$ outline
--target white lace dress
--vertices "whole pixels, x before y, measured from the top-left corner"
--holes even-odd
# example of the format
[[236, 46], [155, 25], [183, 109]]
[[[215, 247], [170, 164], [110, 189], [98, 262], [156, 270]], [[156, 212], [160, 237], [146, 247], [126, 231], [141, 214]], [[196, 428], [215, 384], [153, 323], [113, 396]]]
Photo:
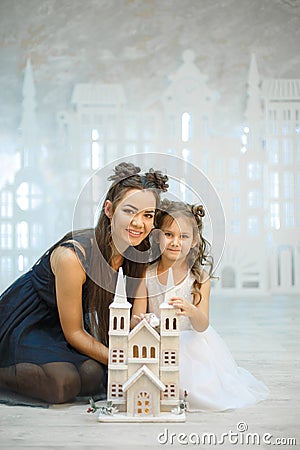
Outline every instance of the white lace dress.
[[[193, 329], [188, 317], [181, 317], [180, 354], [180, 392], [182, 397], [184, 389], [188, 392], [189, 411], [200, 411], [207, 410], [220, 411], [246, 407], [265, 399], [268, 395], [268, 389], [263, 382], [259, 381], [248, 371], [238, 366], [224, 341], [211, 325], [203, 332], [198, 332]], [[164, 297], [165, 286], [160, 283], [157, 276], [157, 263], [150, 266], [147, 270], [146, 278], [149, 300], [149, 311], [154, 313], [159, 317], [160, 313], [159, 306]], [[175, 287], [175, 295], [186, 299], [192, 302], [191, 287], [194, 279], [189, 273], [184, 281]]]

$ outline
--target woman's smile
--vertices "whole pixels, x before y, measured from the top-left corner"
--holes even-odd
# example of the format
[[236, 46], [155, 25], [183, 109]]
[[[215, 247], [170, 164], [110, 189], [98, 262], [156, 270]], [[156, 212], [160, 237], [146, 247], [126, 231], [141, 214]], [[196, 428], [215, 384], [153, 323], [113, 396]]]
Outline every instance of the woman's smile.
[[129, 228], [127, 230], [130, 237], [136, 238], [140, 238], [143, 234], [143, 232], [141, 231], [136, 230]]

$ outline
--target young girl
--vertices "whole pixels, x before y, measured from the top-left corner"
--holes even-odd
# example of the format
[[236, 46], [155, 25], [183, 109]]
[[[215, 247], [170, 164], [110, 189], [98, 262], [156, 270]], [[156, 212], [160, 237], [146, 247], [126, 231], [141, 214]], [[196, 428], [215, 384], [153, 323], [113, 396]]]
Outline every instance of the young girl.
[[[50, 403], [61, 403], [69, 401], [78, 395], [91, 395], [99, 393], [106, 383], [106, 367], [108, 360], [108, 339], [109, 305], [113, 299], [117, 271], [121, 265], [126, 276], [138, 280], [145, 275], [145, 261], [138, 261], [136, 256], [146, 254], [150, 247], [149, 235], [152, 230], [156, 208], [159, 207], [160, 193], [167, 190], [167, 177], [160, 172], [152, 169], [145, 173], [141, 172], [140, 168], [130, 163], [121, 163], [115, 167], [113, 175], [109, 178], [112, 182], [105, 199], [96, 228], [70, 232], [50, 248], [29, 271], [15, 281], [0, 297], [0, 385], [13, 391], [43, 400]], [[134, 298], [134, 286], [128, 296]]]
[[[184, 391], [188, 392], [188, 399], [189, 411], [212, 410], [217, 411], [248, 406], [266, 398], [268, 394], [268, 389], [245, 369], [238, 367], [225, 343], [209, 323], [210, 276], [212, 268], [212, 263], [208, 253], [209, 245], [202, 235], [202, 219], [205, 213], [202, 206], [193, 206], [179, 202], [171, 202], [164, 200], [161, 206], [161, 211], [156, 214], [156, 226], [160, 231], [158, 241], [161, 254], [158, 261], [149, 266], [146, 273], [146, 278], [139, 287], [132, 311], [132, 326], [135, 326], [147, 311], [147, 301], [149, 313], [155, 313], [159, 318], [159, 307], [163, 300], [166, 287], [169, 268], [172, 268], [175, 287], [175, 295], [169, 303], [177, 309], [177, 313], [181, 318], [180, 355], [180, 384], [181, 396]], [[204, 270], [205, 265], [209, 271]]]

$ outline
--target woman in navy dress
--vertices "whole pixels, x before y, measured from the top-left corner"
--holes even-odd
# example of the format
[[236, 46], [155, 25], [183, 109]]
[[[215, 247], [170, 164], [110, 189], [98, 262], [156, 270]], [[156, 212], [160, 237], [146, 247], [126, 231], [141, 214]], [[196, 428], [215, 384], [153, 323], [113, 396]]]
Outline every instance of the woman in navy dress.
[[155, 211], [158, 206], [160, 192], [167, 190], [167, 177], [159, 171], [150, 170], [146, 173], [141, 173], [139, 168], [132, 164], [122, 163], [114, 168], [115, 174], [109, 178], [112, 184], [106, 196], [96, 228], [70, 232], [48, 250], [29, 271], [15, 281], [0, 297], [0, 386], [51, 403], [64, 403], [79, 395], [92, 395], [105, 391], [108, 356], [108, 333], [109, 305], [113, 299], [117, 271], [122, 265], [124, 274], [130, 281], [127, 293], [128, 297], [133, 299], [137, 285], [143, 276], [149, 253], [149, 234], [153, 226]]

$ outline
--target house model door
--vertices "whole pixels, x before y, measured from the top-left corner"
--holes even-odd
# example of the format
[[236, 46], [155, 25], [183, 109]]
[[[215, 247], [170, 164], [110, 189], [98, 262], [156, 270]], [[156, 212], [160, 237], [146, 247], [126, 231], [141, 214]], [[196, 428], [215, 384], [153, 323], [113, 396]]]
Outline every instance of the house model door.
[[141, 391], [137, 394], [136, 401], [136, 415], [151, 415], [153, 414], [152, 409], [152, 397], [150, 393], [146, 391]]

